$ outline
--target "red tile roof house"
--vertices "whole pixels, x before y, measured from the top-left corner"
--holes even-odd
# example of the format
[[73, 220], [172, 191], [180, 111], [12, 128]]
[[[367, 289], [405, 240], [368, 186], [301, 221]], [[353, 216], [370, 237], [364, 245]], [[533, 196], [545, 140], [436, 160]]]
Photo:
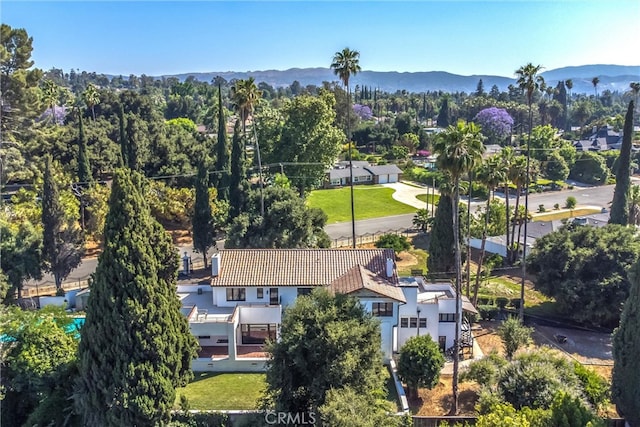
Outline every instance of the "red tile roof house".
[[[455, 293], [450, 284], [425, 284], [421, 278], [398, 278], [393, 249], [232, 249], [219, 251], [212, 258], [212, 285], [184, 285], [178, 287], [183, 313], [188, 318], [191, 332], [196, 336], [201, 347], [200, 355], [191, 363], [194, 371], [263, 371], [268, 355], [262, 350], [266, 339], [277, 339], [282, 318], [282, 308], [293, 303], [298, 296], [307, 294], [317, 287], [326, 287], [331, 292], [355, 295], [371, 314], [380, 320], [382, 340], [382, 351], [387, 362], [411, 336], [428, 333], [445, 349], [452, 347], [455, 330]], [[463, 309], [475, 310], [463, 302]]]

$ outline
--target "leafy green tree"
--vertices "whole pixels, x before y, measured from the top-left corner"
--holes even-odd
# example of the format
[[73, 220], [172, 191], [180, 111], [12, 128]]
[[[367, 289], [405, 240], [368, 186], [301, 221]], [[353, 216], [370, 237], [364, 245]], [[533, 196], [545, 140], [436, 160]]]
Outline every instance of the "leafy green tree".
[[[480, 162], [484, 147], [482, 143], [483, 137], [478, 126], [473, 123], [466, 123], [459, 121], [456, 126], [450, 126], [443, 132], [439, 134], [434, 144], [434, 150], [438, 155], [437, 163], [439, 168], [449, 173], [452, 179], [453, 187], [451, 202], [452, 207], [454, 252], [456, 278], [455, 282], [456, 292], [456, 314], [457, 324], [461, 321], [460, 302], [462, 295], [462, 266], [460, 243], [459, 208], [460, 180], [462, 175], [469, 172]], [[453, 365], [453, 399], [451, 413], [456, 415], [458, 411], [458, 378], [459, 352], [455, 350]], [[459, 334], [459, 326], [455, 330], [455, 337], [454, 341], [458, 346]]]
[[[3, 396], [1, 418], [2, 426], [34, 425], [26, 423], [27, 417], [50, 398], [59, 389], [69, 382], [68, 374], [76, 359], [77, 341], [75, 337], [77, 331], [72, 328], [72, 320], [61, 307], [46, 307], [39, 311], [23, 310], [15, 306], [8, 308], [0, 308], [0, 334], [3, 338], [1, 357]], [[71, 397], [69, 392], [63, 398], [60, 406], [55, 411], [48, 414], [47, 424], [55, 420], [62, 426], [66, 403], [63, 399]]]
[[616, 174], [616, 184], [611, 209], [609, 223], [625, 225], [629, 224], [629, 209], [628, 202], [631, 182], [630, 177], [631, 169], [630, 165], [633, 135], [633, 122], [634, 102], [630, 101], [626, 115], [623, 133], [623, 139]]
[[519, 320], [513, 317], [510, 317], [504, 321], [498, 329], [498, 335], [501, 339], [505, 349], [505, 354], [508, 359], [512, 359], [514, 355], [518, 350], [520, 348], [527, 345], [531, 342], [531, 335], [534, 329], [522, 325]]
[[196, 342], [189, 330], [187, 321], [180, 311], [180, 303], [176, 294], [176, 280], [179, 261], [171, 240], [159, 223], [151, 217], [150, 210], [142, 191], [146, 184], [140, 174], [119, 169], [115, 172], [109, 204], [109, 213], [106, 220], [104, 249], [99, 259], [87, 308], [86, 322], [82, 329], [79, 350], [79, 376], [76, 386], [75, 405], [85, 425], [154, 425], [167, 421], [175, 400], [175, 388], [186, 384], [191, 377], [190, 363], [195, 354]]
[[571, 168], [569, 177], [577, 181], [589, 184], [598, 185], [605, 185], [610, 175], [610, 172], [603, 157], [595, 152], [587, 151], [581, 153], [574, 164]]
[[293, 186], [302, 194], [320, 185], [325, 176], [326, 168], [334, 164], [340, 149], [340, 144], [344, 139], [344, 134], [334, 125], [335, 115], [333, 108], [336, 100], [331, 93], [323, 91], [320, 96], [301, 95], [287, 102], [282, 110], [284, 120], [280, 139], [276, 143], [270, 158], [275, 162], [289, 162], [306, 163], [302, 165], [287, 166], [287, 173]]
[[494, 388], [497, 382], [499, 376], [500, 370], [506, 366], [508, 362], [494, 350], [493, 352], [479, 360], [472, 362], [461, 377], [461, 381], [474, 381], [484, 387], [490, 388]]
[[82, 115], [78, 113], [78, 129], [79, 133], [78, 138], [78, 156], [77, 160], [78, 164], [78, 169], [77, 174], [79, 182], [89, 184], [92, 180], [92, 176], [87, 151], [87, 143], [85, 135], [83, 126]]
[[562, 181], [566, 180], [569, 174], [570, 170], [565, 159], [561, 155], [561, 154], [555, 151], [548, 154], [546, 159], [543, 164], [544, 170], [544, 175], [549, 179], [553, 181]]
[[41, 279], [42, 275], [42, 232], [27, 220], [15, 222], [3, 217], [0, 220], [0, 234], [2, 238], [0, 245], [2, 269], [9, 287], [0, 293], [0, 299], [7, 297], [10, 301], [16, 291], [19, 300], [22, 296], [22, 289], [25, 281], [29, 279]]
[[[335, 53], [332, 63], [330, 67], [340, 79], [346, 89], [348, 98], [347, 105], [347, 117], [346, 138], [349, 145], [351, 144], [351, 123], [350, 119], [351, 107], [351, 96], [349, 84], [350, 77], [357, 74], [361, 69], [359, 62], [360, 53], [356, 50], [352, 50], [347, 47], [340, 51]], [[352, 228], [352, 245], [354, 249], [356, 244], [355, 225], [355, 216], [353, 180], [352, 149], [348, 149], [348, 154], [350, 177], [349, 181], [350, 189], [351, 216]], [[335, 106], [335, 99], [333, 103]]]
[[255, 190], [249, 192], [246, 206], [247, 210], [232, 220], [225, 244], [226, 248], [301, 248], [330, 247], [330, 241], [324, 229], [327, 217], [325, 213], [319, 209], [307, 207], [304, 202], [293, 189], [273, 186], [264, 189], [265, 213], [261, 216], [260, 209], [261, 194]]
[[640, 387], [640, 357], [640, 337], [638, 333], [640, 326], [640, 263], [635, 263], [630, 271], [631, 281], [628, 298], [624, 303], [623, 310], [618, 328], [613, 333], [613, 350], [614, 366], [612, 376], [612, 399], [621, 414], [623, 414], [630, 425], [635, 426], [640, 425]]
[[564, 392], [560, 392], [555, 397], [551, 407], [552, 414], [550, 420], [551, 424], [555, 427], [604, 427], [605, 423], [601, 419], [597, 418], [593, 412], [588, 408], [584, 404], [579, 398]]
[[128, 143], [126, 131], [126, 125], [124, 113], [124, 107], [122, 103], [119, 103], [118, 108], [118, 114], [119, 136], [118, 141], [120, 145], [120, 154], [118, 164], [119, 168], [129, 164], [128, 157]]
[[231, 218], [234, 218], [242, 212], [244, 202], [245, 194], [248, 184], [246, 177], [246, 171], [244, 159], [244, 145], [242, 137], [240, 133], [240, 120], [236, 120], [234, 128], [234, 132], [232, 140], [231, 165], [230, 188], [229, 196], [230, 214]]
[[310, 296], [300, 297], [284, 312], [279, 340], [270, 343], [267, 347], [271, 356], [267, 364], [266, 380], [267, 384], [266, 396], [276, 410], [294, 413], [314, 411], [325, 404], [328, 391], [350, 387], [358, 395], [371, 396], [383, 389], [382, 356], [380, 349], [380, 325], [354, 297], [340, 294], [333, 296], [323, 289], [315, 289]]
[[37, 97], [38, 85], [42, 77], [42, 71], [32, 67], [34, 63], [31, 59], [33, 37], [29, 37], [27, 30], [20, 28], [14, 28], [2, 22], [0, 29], [0, 94], [2, 105], [12, 107], [3, 109], [0, 125], [4, 140], [18, 140], [18, 133], [22, 133], [26, 129], [37, 114]]
[[381, 396], [372, 396], [359, 394], [350, 386], [338, 389], [331, 389], [327, 391], [325, 402], [319, 409], [319, 417], [324, 425], [335, 427], [376, 427], [380, 426], [391, 427], [399, 427], [403, 424], [403, 419], [393, 414], [396, 410], [393, 404], [387, 401]]
[[407, 384], [410, 397], [418, 398], [418, 387], [431, 389], [439, 383], [440, 373], [444, 365], [444, 357], [440, 351], [437, 343], [432, 340], [430, 335], [424, 335], [410, 338], [400, 350], [400, 357], [398, 363], [398, 374], [401, 380]]
[[63, 281], [81, 262], [84, 251], [84, 242], [82, 233], [75, 220], [70, 220], [65, 217], [58, 186], [54, 178], [52, 160], [48, 155], [45, 164], [42, 203], [43, 245], [42, 254], [45, 265], [45, 271], [51, 272], [54, 276], [56, 288], [60, 289]]
[[397, 256], [400, 252], [409, 250], [411, 247], [411, 245], [406, 237], [394, 234], [383, 234], [375, 243], [376, 248], [389, 248], [393, 249]]
[[209, 177], [205, 162], [201, 160], [198, 169], [195, 188], [195, 202], [192, 220], [192, 224], [193, 242], [194, 250], [203, 255], [204, 267], [206, 270], [207, 266], [208, 250], [215, 245], [215, 232], [213, 220], [213, 216], [208, 191]]
[[230, 160], [226, 129], [225, 109], [222, 102], [222, 90], [219, 84], [218, 91], [218, 131], [216, 144], [215, 161], [215, 166], [216, 172], [212, 183], [214, 187], [218, 189], [218, 194], [220, 199], [225, 200], [229, 200], [229, 188]]
[[616, 326], [620, 318], [620, 308], [629, 295], [630, 283], [627, 277], [627, 271], [638, 259], [640, 252], [640, 243], [633, 231], [621, 226], [612, 224], [604, 227], [568, 226], [547, 235], [537, 240], [528, 260], [530, 271], [536, 274], [535, 287], [544, 294], [555, 298], [559, 312], [577, 321], [600, 326]]

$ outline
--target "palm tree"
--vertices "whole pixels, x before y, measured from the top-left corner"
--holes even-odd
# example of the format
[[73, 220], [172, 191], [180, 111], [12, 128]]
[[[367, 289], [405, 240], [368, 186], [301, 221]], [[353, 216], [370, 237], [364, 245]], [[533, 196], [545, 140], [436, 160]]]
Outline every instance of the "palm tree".
[[352, 228], [352, 247], [356, 248], [355, 220], [353, 180], [352, 155], [350, 128], [350, 118], [351, 102], [349, 86], [349, 80], [351, 75], [355, 75], [362, 70], [359, 64], [360, 53], [347, 47], [340, 51], [335, 53], [333, 60], [330, 66], [346, 88], [348, 98], [347, 119], [347, 131], [348, 153], [350, 176], [350, 192], [351, 206]]
[[513, 160], [507, 172], [508, 178], [516, 187], [516, 201], [514, 209], [514, 218], [512, 219], [511, 242], [511, 247], [509, 250], [509, 262], [512, 263], [515, 261], [520, 242], [520, 237], [519, 233], [516, 240], [515, 228], [518, 223], [517, 215], [520, 207], [520, 197], [523, 191], [523, 188], [526, 188], [528, 182], [527, 163], [525, 156], [518, 156], [513, 158]]
[[[543, 67], [539, 65], [535, 66], [529, 62], [528, 64], [518, 69], [515, 73], [518, 77], [517, 83], [520, 88], [526, 92], [528, 105], [529, 123], [527, 144], [526, 167], [526, 182], [525, 205], [525, 211], [528, 212], [528, 205], [530, 166], [530, 146], [532, 127], [532, 108], [533, 94], [540, 86], [544, 81], [543, 77], [538, 74]], [[527, 222], [524, 223], [524, 236], [522, 266], [522, 275], [519, 316], [522, 323], [524, 321], [524, 289], [526, 272], [526, 268], [525, 257], [526, 259]]]
[[439, 134], [434, 144], [434, 150], [438, 155], [437, 163], [440, 169], [449, 173], [453, 186], [452, 208], [456, 278], [455, 282], [456, 294], [456, 323], [454, 344], [453, 389], [453, 399], [451, 414], [455, 415], [458, 411], [458, 386], [459, 352], [458, 346], [461, 321], [461, 284], [462, 280], [461, 261], [461, 252], [459, 234], [459, 214], [460, 180], [463, 175], [473, 169], [481, 160], [484, 149], [483, 140], [479, 127], [473, 123], [466, 123], [460, 120], [456, 126], [450, 126], [443, 132]]
[[485, 253], [485, 247], [490, 214], [490, 209], [492, 197], [491, 196], [496, 187], [507, 180], [507, 174], [503, 167], [501, 160], [498, 156], [492, 156], [479, 166], [476, 176], [478, 181], [486, 185], [489, 191], [489, 196], [487, 199], [485, 214], [485, 220], [483, 230], [479, 261], [478, 261], [476, 277], [472, 301], [475, 306], [477, 303], [477, 298], [480, 281], [480, 275]]
[[571, 101], [571, 92], [573, 87], [573, 83], [572, 79], [568, 79], [565, 81], [565, 85], [568, 90], [567, 103], [567, 108], [566, 106], [567, 114], [567, 130], [571, 130], [570, 121], [570, 115], [569, 113]]
[[592, 83], [594, 87], [595, 97], [597, 101], [598, 98], [598, 94], [597, 87], [600, 81], [598, 77], [594, 77], [592, 80]]
[[509, 255], [510, 245], [510, 235], [509, 231], [510, 217], [510, 212], [509, 185], [509, 170], [513, 167], [514, 157], [514, 152], [513, 148], [508, 146], [509, 147], [504, 147], [500, 154], [500, 165], [501, 169], [505, 171], [505, 178], [503, 182], [504, 186], [505, 194], [506, 216], [506, 241], [507, 255]]
[[56, 85], [54, 81], [48, 79], [44, 81], [44, 85], [42, 89], [43, 96], [43, 100], [47, 106], [50, 110], [51, 114], [51, 120], [57, 124], [55, 113], [55, 108], [60, 92], [60, 88]]
[[96, 119], [94, 106], [99, 103], [99, 94], [96, 87], [93, 84], [89, 83], [86, 88], [82, 95], [84, 100], [91, 109], [92, 113], [92, 116], [94, 123]]
[[231, 96], [235, 109], [240, 115], [244, 132], [246, 137], [246, 122], [251, 115], [253, 114], [254, 108], [258, 101], [262, 96], [262, 91], [258, 89], [255, 83], [254, 77], [250, 77], [245, 80], [238, 80], [231, 89]]

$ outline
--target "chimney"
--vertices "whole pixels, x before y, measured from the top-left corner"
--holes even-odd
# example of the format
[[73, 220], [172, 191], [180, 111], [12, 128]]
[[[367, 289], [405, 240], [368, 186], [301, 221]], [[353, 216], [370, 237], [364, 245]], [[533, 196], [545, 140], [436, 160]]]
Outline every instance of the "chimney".
[[216, 277], [219, 276], [221, 267], [221, 254], [220, 252], [216, 252], [211, 258], [211, 271], [212, 277]]
[[386, 274], [387, 278], [389, 278], [393, 277], [394, 266], [394, 262], [392, 258], [387, 258], [386, 261]]

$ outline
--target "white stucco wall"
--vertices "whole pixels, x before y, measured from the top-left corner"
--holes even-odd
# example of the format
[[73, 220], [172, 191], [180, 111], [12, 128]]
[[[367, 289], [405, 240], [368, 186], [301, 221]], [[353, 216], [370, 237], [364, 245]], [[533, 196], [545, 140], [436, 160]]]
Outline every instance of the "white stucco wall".
[[280, 306], [264, 306], [260, 307], [256, 306], [239, 306], [239, 324], [281, 324], [282, 311]]
[[[226, 296], [226, 292], [227, 288], [221, 287], [213, 287], [213, 305], [221, 307], [231, 307], [244, 304], [270, 304], [270, 287], [262, 287], [263, 291], [263, 298], [259, 299], [257, 296], [257, 292], [258, 286], [245, 287], [245, 301], [227, 301]], [[297, 297], [297, 287], [278, 287], [278, 294], [280, 303], [284, 306], [292, 304]]]

